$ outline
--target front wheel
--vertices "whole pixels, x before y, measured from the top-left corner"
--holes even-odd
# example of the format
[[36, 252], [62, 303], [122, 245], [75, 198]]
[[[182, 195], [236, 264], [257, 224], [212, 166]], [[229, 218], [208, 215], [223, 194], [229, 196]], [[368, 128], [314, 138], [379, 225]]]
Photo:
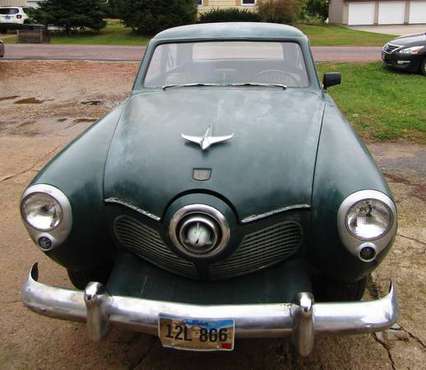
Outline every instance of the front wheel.
[[368, 276], [358, 281], [353, 283], [349, 283], [338, 281], [333, 280], [323, 277], [318, 278], [314, 279], [313, 283], [314, 293], [315, 300], [321, 302], [332, 302], [355, 301], [360, 301], [363, 296], [366, 287]]
[[426, 56], [420, 64], [420, 73], [424, 75], [425, 77], [426, 75]]

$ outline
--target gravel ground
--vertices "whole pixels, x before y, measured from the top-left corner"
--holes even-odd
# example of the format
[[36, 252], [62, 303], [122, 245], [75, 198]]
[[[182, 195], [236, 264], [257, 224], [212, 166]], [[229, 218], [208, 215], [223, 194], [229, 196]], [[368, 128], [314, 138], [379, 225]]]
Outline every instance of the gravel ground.
[[326, 336], [317, 338], [314, 351], [308, 359], [301, 359], [294, 353], [287, 339], [238, 341], [236, 352], [205, 354], [179, 352], [163, 349], [156, 338], [113, 329], [109, 337], [100, 343], [92, 343], [87, 338], [84, 325], [49, 319], [35, 314], [24, 308], [20, 302], [19, 289], [32, 263], [40, 261], [41, 281], [60, 286], [70, 286], [64, 270], [46, 258], [33, 246], [20, 221], [18, 206], [21, 193], [30, 180], [47, 160], [68, 142], [128, 95], [137, 67], [136, 63], [52, 62], [2, 62], [0, 64], [0, 202], [1, 206], [0, 241], [0, 349], [0, 369], [79, 369], [83, 368], [194, 369], [230, 369], [234, 368], [255, 369], [344, 369], [426, 369], [426, 326], [424, 322], [424, 308], [426, 304], [426, 231], [425, 227], [426, 191], [426, 147], [408, 143], [370, 143], [369, 147], [385, 174], [394, 192], [399, 208], [399, 232], [393, 250], [371, 279], [366, 297], [385, 294], [390, 277], [397, 283], [401, 309], [401, 318], [397, 326], [383, 334], [340, 337]]

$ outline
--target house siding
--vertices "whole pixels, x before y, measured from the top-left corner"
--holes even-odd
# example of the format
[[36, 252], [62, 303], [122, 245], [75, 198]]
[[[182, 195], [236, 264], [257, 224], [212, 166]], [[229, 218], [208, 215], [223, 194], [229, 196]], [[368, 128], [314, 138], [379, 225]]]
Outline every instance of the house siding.
[[332, 0], [330, 1], [329, 10], [329, 22], [332, 23], [343, 23], [343, 13], [344, 13], [343, 9], [345, 5], [343, 0]]
[[198, 9], [201, 13], [214, 9], [239, 8], [240, 9], [256, 10], [256, 6], [250, 5], [241, 5], [241, 0], [203, 0], [203, 5], [199, 6]]
[[24, 7], [27, 5], [27, 1], [25, 0], [0, 0], [0, 7], [4, 7], [15, 6]]
[[16, 6], [23, 7], [27, 7], [31, 8], [32, 7], [34, 8], [39, 6], [39, 2], [40, 3], [44, 0], [0, 0], [0, 7]]

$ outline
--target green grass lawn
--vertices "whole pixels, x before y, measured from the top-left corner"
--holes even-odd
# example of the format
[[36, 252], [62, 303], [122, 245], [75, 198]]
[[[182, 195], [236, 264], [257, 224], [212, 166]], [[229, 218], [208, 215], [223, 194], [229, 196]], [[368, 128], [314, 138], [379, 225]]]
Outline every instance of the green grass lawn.
[[309, 37], [312, 46], [382, 46], [387, 42], [395, 38], [395, 36], [361, 31], [353, 30], [344, 26], [334, 25], [315, 25], [299, 24], [295, 25], [300, 29]]
[[426, 77], [414, 74], [401, 73], [385, 69], [380, 63], [358, 64], [335, 64], [325, 63], [318, 66], [321, 74], [328, 71], [338, 71], [342, 73], [342, 85], [331, 87], [329, 91], [342, 111], [355, 128], [364, 138], [383, 141], [387, 140], [406, 139], [426, 143], [426, 106], [425, 102], [426, 90]]
[[[394, 38], [393, 36], [353, 30], [342, 26], [332, 25], [312, 25], [300, 24], [296, 26], [307, 34], [310, 39], [313, 46], [340, 46], [344, 45], [371, 46], [381, 46], [386, 42]], [[122, 45], [146, 45], [149, 40], [148, 38], [133, 33], [131, 29], [124, 27], [119, 20], [107, 20], [107, 27], [102, 30], [98, 33], [87, 31], [88, 32], [77, 33], [69, 37], [63, 34], [52, 33], [51, 44], [79, 44]], [[16, 43], [16, 36], [1, 36], [5, 43]]]
[[[124, 27], [119, 20], [107, 20], [107, 26], [98, 33], [89, 31], [76, 33], [70, 36], [66, 36], [65, 34], [52, 32], [51, 44], [64, 44], [87, 45], [127, 45], [131, 46], [146, 45], [150, 39], [136, 34], [129, 28]], [[1, 36], [1, 37], [5, 43], [16, 43], [17, 40], [16, 36]]]

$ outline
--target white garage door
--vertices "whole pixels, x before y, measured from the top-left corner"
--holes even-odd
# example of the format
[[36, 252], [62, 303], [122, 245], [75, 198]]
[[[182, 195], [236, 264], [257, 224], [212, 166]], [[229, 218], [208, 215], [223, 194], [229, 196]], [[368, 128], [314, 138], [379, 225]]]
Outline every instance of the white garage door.
[[425, 23], [426, 25], [426, 1], [412, 1], [410, 4], [410, 10], [409, 23], [413, 24], [418, 23], [418, 24]]
[[378, 24], [404, 24], [405, 6], [405, 1], [379, 1], [379, 9]]
[[348, 25], [370, 25], [374, 24], [374, 6], [375, 8], [374, 2], [350, 2], [348, 9]]

